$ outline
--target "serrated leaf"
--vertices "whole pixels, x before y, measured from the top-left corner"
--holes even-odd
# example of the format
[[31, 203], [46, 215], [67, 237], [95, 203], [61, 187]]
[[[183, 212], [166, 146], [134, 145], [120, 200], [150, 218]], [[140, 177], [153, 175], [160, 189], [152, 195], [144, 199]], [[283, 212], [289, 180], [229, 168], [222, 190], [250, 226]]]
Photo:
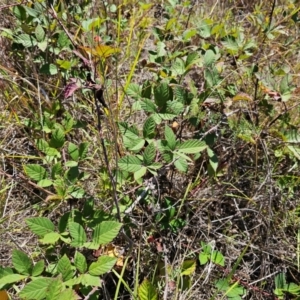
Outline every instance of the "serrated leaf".
[[80, 283], [85, 286], [101, 287], [101, 280], [99, 276], [93, 276], [89, 274], [82, 274]]
[[207, 146], [204, 141], [194, 140], [189, 140], [185, 142], [184, 142], [180, 145], [177, 147], [178, 151], [183, 153], [192, 154], [198, 153], [206, 149], [207, 147]]
[[138, 171], [141, 167], [142, 166], [142, 162], [135, 156], [124, 156], [126, 157], [122, 157], [118, 162], [118, 165], [120, 169], [128, 172], [134, 172]]
[[175, 167], [180, 171], [185, 173], [185, 171], [186, 173], [188, 169], [188, 165], [186, 160], [182, 158], [177, 158], [174, 163]]
[[195, 272], [196, 266], [196, 261], [194, 260], [185, 260], [182, 265], [181, 268], [181, 276], [186, 275], [190, 276], [191, 275]]
[[49, 145], [54, 148], [60, 148], [64, 145], [65, 139], [65, 134], [63, 128], [59, 127], [56, 127], [52, 132], [52, 136]]
[[[128, 149], [132, 151], [138, 152], [144, 147], [145, 141], [144, 139], [138, 138], [134, 140], [131, 140], [129, 145], [128, 145]], [[128, 142], [127, 140], [126, 143], [125, 142], [125, 139], [124, 142], [127, 146]]]
[[25, 48], [27, 48], [35, 46], [37, 43], [36, 39], [32, 36], [27, 34], [20, 34], [15, 41], [18, 43], [22, 44]]
[[134, 83], [130, 83], [127, 88], [126, 93], [129, 96], [135, 99], [137, 99], [141, 98], [141, 93], [142, 89], [141, 89], [140, 85]]
[[176, 137], [173, 131], [169, 126], [165, 126], [165, 138], [167, 142], [169, 149], [173, 151], [174, 149], [175, 151], [176, 143]]
[[25, 165], [24, 168], [27, 175], [32, 179], [36, 181], [39, 181], [46, 178], [47, 174], [47, 173], [46, 169], [41, 166], [37, 164], [27, 164], [29, 165]]
[[42, 179], [44, 180], [40, 180], [37, 184], [38, 186], [43, 187], [47, 187], [52, 186], [53, 183], [52, 180], [48, 179]]
[[57, 271], [62, 274], [63, 281], [66, 281], [72, 278], [73, 274], [73, 272], [70, 260], [69, 259], [66, 255], [66, 254], [58, 261], [57, 266]]
[[229, 37], [225, 39], [222, 43], [231, 55], [232, 54], [236, 54], [239, 50], [239, 46], [235, 39], [233, 37]]
[[200, 24], [200, 27], [198, 29], [199, 33], [202, 38], [207, 38], [211, 36], [211, 28], [210, 23], [212, 22], [208, 19], [204, 20], [202, 20]]
[[71, 142], [69, 142], [68, 147], [68, 153], [71, 157], [73, 160], [77, 161], [79, 157], [79, 150], [77, 146]]
[[[166, 110], [169, 114], [170, 113], [178, 115], [182, 113], [184, 111], [185, 107], [183, 103], [179, 101], [176, 101], [172, 100], [174, 101], [169, 101], [167, 102], [167, 106]], [[185, 100], [186, 99], [182, 99], [184, 103]], [[181, 96], [183, 96], [182, 94]]]
[[50, 300], [57, 299], [60, 295], [64, 288], [63, 283], [60, 277], [56, 277], [58, 278], [53, 279], [51, 283], [49, 284], [46, 297], [46, 300]]
[[42, 42], [45, 38], [45, 32], [43, 28], [39, 23], [35, 29], [35, 35], [38, 42]]
[[48, 142], [43, 139], [38, 139], [36, 140], [35, 141], [35, 142], [37, 149], [43, 152], [45, 152], [49, 146]]
[[87, 269], [87, 264], [86, 259], [84, 255], [77, 251], [76, 252], [74, 258], [74, 264], [76, 268], [77, 268], [80, 273], [85, 273]]
[[19, 282], [24, 279], [28, 277], [28, 276], [17, 274], [10, 274], [5, 276], [0, 279], [0, 289], [3, 289], [6, 285]]
[[209, 260], [209, 255], [207, 253], [203, 252], [202, 251], [199, 255], [199, 260], [201, 265], [202, 265], [206, 264]]
[[186, 59], [185, 68], [188, 69], [196, 63], [199, 59], [199, 54], [196, 52], [190, 52], [187, 57]]
[[121, 223], [113, 221], [103, 221], [103, 222], [97, 225], [94, 230], [93, 235], [93, 241], [94, 243], [104, 245], [110, 242], [117, 236], [122, 225]]
[[54, 245], [60, 238], [60, 234], [56, 232], [51, 232], [46, 234], [45, 234], [41, 240], [40, 238], [40, 242], [43, 244], [50, 244]]
[[145, 166], [147, 166], [151, 165], [155, 158], [156, 152], [156, 151], [155, 147], [153, 143], [150, 143], [145, 149], [143, 155], [143, 161]]
[[157, 106], [161, 107], [165, 106], [168, 100], [172, 100], [173, 97], [171, 88], [170, 88], [168, 83], [166, 82], [161, 82], [159, 85], [154, 88], [154, 96], [155, 102]]
[[41, 300], [45, 298], [47, 294], [47, 290], [49, 285], [52, 281], [52, 279], [50, 278], [37, 278], [37, 279], [31, 282], [24, 287], [19, 294], [20, 297], [25, 299], [36, 300]]
[[171, 67], [172, 75], [175, 76], [179, 76], [184, 74], [185, 72], [185, 65], [184, 61], [180, 58], [176, 58]]
[[139, 287], [138, 290], [138, 295], [140, 300], [158, 300], [158, 294], [155, 288], [155, 287], [149, 280], [145, 279]]
[[48, 233], [53, 232], [55, 228], [54, 224], [47, 218], [45, 217], [38, 217], [34, 218], [30, 218], [26, 219], [26, 222], [32, 232], [39, 236], [43, 236], [47, 234]]
[[208, 67], [213, 65], [214, 64], [216, 60], [216, 56], [213, 50], [209, 49], [210, 50], [207, 50], [204, 56], [204, 66]]
[[44, 260], [41, 260], [37, 262], [34, 266], [32, 270], [32, 276], [36, 277], [42, 274], [44, 270], [45, 266]]
[[280, 83], [280, 94], [282, 94], [283, 95], [287, 93], [288, 95], [291, 91], [290, 82], [290, 77], [289, 75], [285, 75], [282, 79]]
[[97, 262], [93, 262], [90, 266], [88, 271], [90, 275], [97, 276], [103, 275], [104, 274], [110, 271], [117, 261], [117, 258], [112, 257], [108, 256], [101, 256], [98, 260]]
[[152, 117], [148, 117], [150, 118], [147, 118], [144, 124], [143, 129], [143, 136], [145, 139], [148, 138], [150, 139], [154, 138], [155, 134], [156, 123], [155, 122]]
[[55, 299], [57, 300], [78, 300], [78, 294], [74, 291], [76, 290], [70, 289], [66, 289], [62, 292], [61, 293], [58, 298]]
[[85, 231], [83, 227], [79, 224], [74, 222], [70, 222], [69, 225], [70, 234], [73, 240], [72, 241], [71, 245], [75, 247], [81, 247], [85, 243], [87, 239]]
[[152, 113], [156, 113], [157, 111], [157, 109], [155, 103], [154, 103], [149, 99], [143, 99], [140, 101], [141, 107], [142, 109], [147, 112]]
[[141, 93], [142, 98], [145, 98], [149, 99], [151, 98], [152, 88], [151, 82], [148, 80], [146, 80], [143, 84], [142, 88], [142, 92]]
[[145, 175], [147, 171], [147, 168], [144, 166], [142, 166], [138, 171], [134, 172], [134, 179], [137, 181]]
[[225, 265], [225, 259], [221, 252], [217, 251], [213, 251], [211, 255], [211, 259], [213, 263], [223, 266]]
[[88, 142], [82, 142], [81, 144], [80, 142], [79, 149], [79, 158], [81, 159], [85, 159], [87, 156], [89, 144]]

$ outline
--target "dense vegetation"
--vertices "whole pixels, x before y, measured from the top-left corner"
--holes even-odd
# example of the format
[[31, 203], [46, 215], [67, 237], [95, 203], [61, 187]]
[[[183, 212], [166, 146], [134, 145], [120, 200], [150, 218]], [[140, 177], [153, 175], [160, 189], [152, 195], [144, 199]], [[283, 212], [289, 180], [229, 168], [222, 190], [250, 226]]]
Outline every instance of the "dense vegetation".
[[0, 299], [152, 299], [300, 299], [300, 218], [299, 171], [300, 149], [299, 60], [300, 30], [299, 1], [234, 1], [178, 1], [63, 1], [16, 1], [12, 3], [0, 0], [0, 182]]

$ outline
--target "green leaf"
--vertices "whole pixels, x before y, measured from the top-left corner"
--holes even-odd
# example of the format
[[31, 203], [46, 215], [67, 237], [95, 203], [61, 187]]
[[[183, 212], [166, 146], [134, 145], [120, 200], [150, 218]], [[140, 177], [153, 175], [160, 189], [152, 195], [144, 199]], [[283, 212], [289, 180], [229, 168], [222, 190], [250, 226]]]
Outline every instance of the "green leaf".
[[210, 23], [211, 25], [212, 21], [208, 19], [204, 19], [206, 20], [202, 20], [198, 29], [199, 33], [202, 38], [209, 38], [211, 35], [211, 28]]
[[128, 86], [126, 91], [127, 95], [135, 99], [137, 99], [141, 98], [141, 91], [142, 91], [141, 87], [137, 84], [134, 83], [130, 83]]
[[184, 31], [183, 35], [183, 39], [185, 42], [190, 40], [193, 36], [197, 35], [197, 30], [195, 29], [188, 29]]
[[168, 146], [172, 151], [175, 150], [176, 144], [176, 137], [172, 129], [166, 125], [165, 128], [165, 138], [167, 142]]
[[143, 154], [143, 161], [145, 166], [147, 166], [151, 165], [155, 158], [156, 152], [156, 151], [155, 147], [153, 143], [150, 143], [145, 149], [144, 153]]
[[81, 277], [81, 284], [85, 286], [89, 286], [100, 287], [101, 285], [101, 281], [99, 276], [93, 276], [89, 274], [82, 274]]
[[218, 165], [218, 159], [216, 155], [211, 148], [207, 147], [207, 152], [209, 157], [209, 161], [210, 165], [214, 171], [216, 173]]
[[68, 147], [68, 154], [70, 155], [73, 160], [78, 161], [79, 157], [79, 150], [77, 146], [71, 142], [69, 142]]
[[155, 288], [155, 286], [148, 280], [146, 278], [138, 288], [138, 295], [140, 300], [158, 300], [158, 294]]
[[211, 88], [217, 86], [221, 81], [218, 71], [215, 67], [212, 67], [212, 68], [204, 70], [204, 77], [206, 82], [206, 86], [207, 88]]
[[157, 111], [157, 109], [155, 103], [154, 103], [149, 99], [143, 99], [140, 101], [141, 107], [142, 109], [147, 112], [152, 113], [156, 113]]
[[185, 65], [184, 61], [180, 58], [176, 58], [171, 67], [172, 75], [175, 76], [179, 76], [184, 74], [185, 72]]
[[207, 50], [204, 56], [204, 66], [209, 67], [213, 65], [214, 64], [216, 60], [216, 56], [213, 50], [209, 49], [210, 50]]
[[6, 267], [6, 268], [0, 266], [0, 278], [1, 278], [8, 275], [13, 274], [13, 269], [11, 268]]
[[239, 49], [239, 46], [235, 39], [236, 38], [231, 37], [227, 37], [222, 43], [228, 51], [229, 53], [233, 55], [238, 53]]
[[213, 251], [211, 255], [211, 261], [216, 264], [223, 266], [225, 265], [225, 259], [221, 252], [217, 251]]
[[[50, 300], [57, 299], [60, 295], [62, 292], [64, 288], [63, 283], [60, 277], [60, 276], [56, 278], [52, 280], [53, 281], [49, 284], [46, 297], [46, 300]], [[69, 299], [68, 297], [67, 299]]]
[[130, 140], [130, 142], [127, 140], [125, 144], [125, 138], [124, 141], [124, 145], [128, 145], [128, 148], [129, 150], [138, 152], [144, 147], [145, 141], [144, 139], [138, 138], [134, 140]]
[[143, 99], [144, 98], [150, 99], [151, 97], [152, 89], [151, 82], [148, 80], [147, 80], [143, 83], [141, 95]]
[[139, 171], [134, 172], [134, 179], [137, 181], [145, 175], [147, 171], [147, 167], [143, 166], [138, 170]]
[[54, 225], [48, 218], [44, 217], [38, 217], [34, 218], [30, 218], [26, 219], [26, 222], [32, 232], [39, 236], [43, 236], [47, 234], [48, 233], [53, 232], [55, 228]]
[[182, 143], [178, 148], [177, 146], [178, 151], [184, 153], [190, 154], [195, 153], [193, 154], [198, 153], [206, 149], [207, 147], [207, 146], [204, 141], [194, 140], [193, 139]]
[[0, 280], [0, 290], [2, 290], [5, 286], [10, 284], [19, 282], [26, 278], [27, 278], [27, 276], [18, 274], [8, 274], [10, 275], [3, 276]]
[[194, 260], [185, 260], [182, 265], [181, 268], [181, 276], [186, 275], [190, 276], [191, 275], [195, 272], [196, 268], [196, 261]]
[[35, 142], [37, 149], [45, 153], [47, 149], [48, 147], [49, 149], [49, 145], [48, 142], [43, 139], [36, 139]]
[[113, 221], [103, 221], [103, 222], [97, 225], [94, 230], [93, 235], [93, 243], [104, 245], [109, 243], [110, 242], [117, 236], [122, 225], [121, 223]]
[[[167, 106], [166, 110], [169, 114], [170, 113], [178, 115], [182, 113], [184, 111], [185, 107], [183, 103], [179, 101], [176, 101], [172, 100], [174, 101], [169, 101], [167, 102]], [[185, 101], [185, 99], [182, 100]]]
[[101, 256], [97, 261], [92, 263], [89, 268], [89, 274], [95, 276], [99, 276], [108, 272], [109, 271], [110, 271], [117, 261], [117, 258], [108, 256]]
[[199, 260], [201, 265], [202, 265], [206, 264], [209, 260], [210, 255], [204, 252], [201, 252], [199, 255]]
[[81, 247], [85, 243], [87, 239], [85, 231], [83, 227], [79, 224], [74, 222], [70, 222], [69, 225], [70, 234], [73, 240], [72, 241], [71, 245], [75, 247]]
[[81, 144], [80, 142], [79, 149], [79, 158], [81, 159], [85, 159], [87, 156], [89, 144], [88, 142], [82, 142]]
[[143, 136], [146, 140], [148, 138], [150, 139], [154, 138], [155, 134], [156, 123], [152, 117], [148, 117], [150, 118], [147, 118], [144, 124], [143, 129]]
[[52, 64], [45, 64], [40, 68], [40, 72], [47, 75], [56, 75], [58, 73], [58, 69], [57, 69], [56, 65]]
[[52, 132], [52, 136], [49, 144], [51, 145], [49, 146], [56, 148], [60, 148], [64, 145], [65, 139], [65, 134], [63, 128], [59, 127], [56, 127]]
[[78, 300], [78, 295], [75, 290], [71, 289], [65, 289], [59, 296], [59, 297], [55, 299], [58, 300]]
[[154, 88], [154, 96], [156, 105], [160, 107], [164, 107], [166, 104], [168, 100], [172, 100], [173, 98], [172, 91], [167, 82], [163, 82]]
[[66, 255], [65, 253], [64, 255], [58, 262], [57, 267], [57, 271], [62, 274], [63, 281], [66, 281], [72, 278], [73, 276], [73, 272], [70, 260], [69, 259]]
[[39, 23], [35, 29], [35, 35], [38, 42], [42, 42], [45, 38], [45, 32], [43, 28]]
[[13, 13], [20, 21], [24, 21], [26, 18], [26, 12], [23, 6], [21, 5], [16, 5], [18, 6], [13, 7]]
[[35, 277], [36, 277], [42, 274], [44, 270], [45, 267], [44, 260], [41, 260], [37, 262], [34, 266], [32, 270], [32, 274], [31, 275]]
[[135, 156], [125, 156], [118, 161], [118, 165], [120, 169], [129, 172], [135, 172], [139, 170], [142, 166], [142, 162]]
[[185, 68], [188, 69], [194, 65], [199, 59], [199, 54], [196, 52], [190, 52], [187, 57], [186, 59]]
[[68, 36], [62, 31], [60, 31], [57, 42], [58, 42], [58, 46], [61, 48], [63, 48], [69, 46], [70, 42]]
[[85, 273], [87, 269], [87, 264], [86, 259], [84, 255], [77, 251], [76, 252], [74, 258], [74, 264], [76, 268], [77, 268], [80, 273]]
[[47, 295], [48, 289], [48, 287], [52, 281], [52, 279], [50, 278], [37, 278], [37, 279], [31, 282], [24, 287], [19, 294], [20, 297], [25, 299], [36, 300], [40, 300], [44, 299]]
[[54, 245], [60, 238], [60, 234], [56, 232], [51, 232], [46, 234], [45, 234], [41, 240], [40, 238], [40, 242], [43, 244], [50, 244]]
[[38, 186], [43, 187], [47, 187], [52, 186], [53, 183], [52, 180], [48, 179], [42, 179], [44, 180], [40, 180], [37, 184]]
[[186, 171], [187, 173], [188, 167], [187, 161], [183, 158], [176, 158], [176, 159], [174, 163], [175, 167], [180, 171], [185, 173]]
[[47, 173], [46, 169], [41, 166], [37, 164], [27, 164], [29, 165], [25, 165], [24, 168], [27, 175], [32, 179], [36, 181], [39, 181], [46, 178], [47, 177]]
[[26, 48], [32, 47], [36, 45], [37, 43], [36, 39], [34, 37], [27, 34], [20, 34], [15, 41], [16, 43], [20, 43], [21, 44]]

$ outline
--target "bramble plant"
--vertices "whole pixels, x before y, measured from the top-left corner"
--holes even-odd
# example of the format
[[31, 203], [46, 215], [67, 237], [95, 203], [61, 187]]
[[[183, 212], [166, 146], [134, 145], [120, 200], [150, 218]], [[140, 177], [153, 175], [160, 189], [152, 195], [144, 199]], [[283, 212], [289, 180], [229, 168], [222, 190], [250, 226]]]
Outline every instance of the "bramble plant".
[[[39, 1], [18, 1], [5, 5], [0, 2], [0, 121], [0, 182], [0, 231], [2, 244], [0, 251], [0, 297], [27, 299], [212, 299], [284, 299], [285, 295], [299, 296], [300, 249], [299, 186], [299, 84], [299, 8], [294, 0], [265, 2], [261, 1], [166, 1]], [[287, 271], [278, 273], [278, 263]]]

